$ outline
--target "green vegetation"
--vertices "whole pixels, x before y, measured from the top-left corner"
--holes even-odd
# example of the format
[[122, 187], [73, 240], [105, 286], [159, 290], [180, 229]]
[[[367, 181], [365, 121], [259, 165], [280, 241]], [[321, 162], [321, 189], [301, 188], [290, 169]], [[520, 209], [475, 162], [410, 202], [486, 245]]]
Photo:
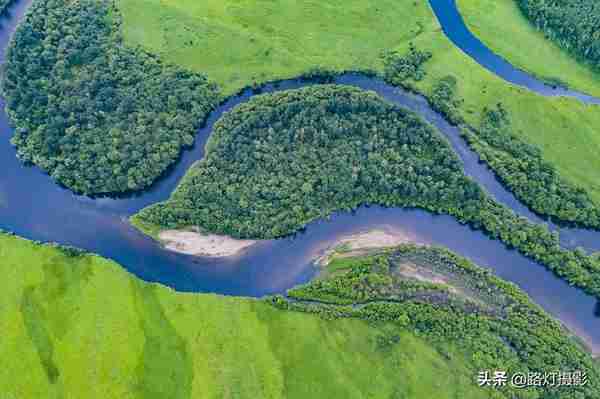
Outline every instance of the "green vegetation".
[[[543, 225], [536, 225], [489, 198], [479, 186], [464, 175], [457, 156], [440, 134], [411, 112], [387, 103], [377, 95], [346, 86], [322, 85], [255, 97], [224, 115], [215, 125], [215, 130], [207, 145], [205, 158], [194, 165], [168, 201], [145, 208], [132, 219], [133, 223], [156, 234], [156, 230], [196, 226], [208, 231], [243, 238], [274, 238], [294, 233], [314, 219], [328, 216], [336, 210], [351, 210], [362, 204], [422, 208], [432, 212], [449, 214], [513, 248], [541, 263], [572, 284], [600, 297], [600, 256], [587, 256], [583, 250], [570, 251], [561, 249], [558, 234], [552, 233]], [[489, 112], [489, 130], [482, 136], [500, 134], [500, 111]]]
[[429, 52], [416, 49], [411, 42], [410, 48], [407, 54], [399, 54], [396, 52], [389, 52], [384, 55], [384, 77], [389, 83], [394, 85], [399, 86], [407, 79], [412, 79], [416, 81], [422, 80], [425, 76], [425, 72], [423, 66], [433, 55]]
[[[426, 0], [403, 0], [379, 2], [372, 6], [365, 6], [363, 2], [296, 2], [281, 0], [270, 2], [247, 0], [159, 2], [155, 0], [120, 0], [119, 5], [124, 20], [123, 29], [125, 42], [159, 54], [165, 59], [207, 74], [230, 94], [242, 87], [279, 78], [301, 75], [316, 66], [332, 70], [373, 70], [383, 75], [385, 66], [380, 54], [406, 53], [410, 42], [434, 54], [425, 69], [428, 75], [412, 88], [429, 96], [442, 77], [451, 76], [456, 77], [458, 97], [464, 99], [458, 111], [468, 124], [478, 127], [486, 109], [494, 108], [500, 100], [512, 117], [513, 133], [527, 143], [539, 147], [543, 159], [554, 166], [560, 176], [574, 186], [584, 188], [596, 203], [600, 203], [600, 137], [595, 130], [600, 124], [600, 111], [575, 99], [546, 98], [509, 84], [484, 69], [454, 46], [443, 34]], [[590, 72], [565, 55], [560, 57], [552, 52], [538, 58], [536, 50], [552, 44], [534, 41], [525, 53], [514, 45], [512, 51], [524, 53], [524, 63], [546, 62], [547, 68], [539, 72], [550, 80], [556, 76], [578, 88], [597, 87], [592, 93], [600, 93], [600, 86]], [[506, 26], [519, 25], [503, 13], [497, 15], [494, 10], [486, 13], [486, 18], [495, 18], [495, 25], [511, 20]], [[525, 38], [512, 41], [510, 31], [490, 30], [500, 40], [511, 40], [509, 44], [530, 42]], [[506, 0], [498, 2], [497, 9], [504, 7]], [[551, 74], [554, 65], [560, 70]]]
[[[4, 366], [0, 370], [0, 390], [6, 397], [33, 398], [83, 397], [88, 398], [265, 398], [391, 398], [421, 399], [429, 397], [477, 399], [503, 397], [491, 390], [479, 389], [475, 383], [477, 355], [450, 336], [446, 341], [437, 338], [434, 346], [423, 336], [395, 321], [371, 323], [351, 318], [329, 320], [301, 312], [281, 311], [265, 301], [200, 294], [182, 294], [158, 285], [141, 282], [111, 261], [50, 246], [43, 246], [12, 236], [0, 235], [0, 270], [3, 276], [0, 300], [2, 333], [0, 348]], [[581, 354], [578, 369], [587, 368], [589, 356]], [[572, 356], [570, 348], [563, 357]]]
[[154, 56], [124, 47], [118, 34], [119, 18], [107, 2], [88, 0], [73, 2], [65, 0], [34, 1], [30, 11], [16, 33], [8, 51], [2, 89], [7, 101], [7, 112], [17, 129], [13, 140], [20, 158], [38, 165], [59, 182], [77, 192], [92, 194], [138, 190], [148, 186], [177, 159], [182, 148], [192, 144], [196, 130], [218, 99], [214, 88], [201, 76], [173, 66], [165, 65]]
[[[544, 160], [555, 167], [560, 177], [576, 187], [584, 188], [596, 203], [600, 203], [600, 158], [596, 157], [600, 149], [600, 137], [597, 133], [597, 128], [600, 124], [600, 107], [582, 104], [579, 100], [564, 98], [549, 98], [537, 95], [525, 89], [508, 84], [488, 71], [482, 68], [447, 41], [440, 38], [441, 33], [434, 32], [420, 35], [414, 42], [415, 47], [429, 51], [434, 55], [423, 67], [426, 74], [423, 80], [406, 83], [412, 88], [430, 97], [441, 80], [450, 76], [456, 78], [455, 97], [461, 100], [456, 109], [458, 115], [470, 126], [479, 127], [487, 109], [494, 109], [499, 101], [511, 117], [511, 130], [513, 135], [528, 144], [533, 145], [539, 149]], [[397, 50], [401, 54], [406, 53], [409, 48], [408, 44]]]
[[[385, 60], [394, 54], [406, 54], [412, 41], [416, 48], [428, 50], [433, 57], [420, 67], [419, 77], [410, 86], [432, 98], [445, 77], [455, 79], [454, 89], [461, 102], [454, 104], [455, 114], [471, 126], [479, 126], [487, 109], [492, 109], [500, 101], [511, 116], [513, 135], [540, 149], [541, 159], [556, 168], [557, 175], [574, 187], [584, 189], [595, 203], [600, 203], [600, 157], [600, 139], [595, 130], [600, 124], [598, 108], [584, 105], [573, 99], [545, 98], [512, 86], [482, 68], [452, 45], [440, 31], [426, 1], [398, 0], [366, 7], [359, 1], [337, 5], [330, 2], [262, 2], [257, 6], [256, 1], [160, 2], [152, 0], [121, 0], [115, 8], [93, 1], [76, 2], [35, 0], [32, 13], [16, 34], [8, 61], [4, 82], [9, 112], [18, 129], [15, 139], [21, 158], [41, 166], [60, 182], [78, 192], [95, 193], [135, 190], [146, 187], [175, 160], [181, 148], [192, 142], [194, 130], [218, 99], [214, 89], [201, 77], [168, 64], [173, 63], [208, 75], [229, 94], [243, 87], [278, 78], [342, 70], [370, 70], [387, 75]], [[52, 41], [53, 37], [66, 37], [70, 40]], [[158, 55], [147, 55], [145, 49]]]
[[[464, 136], [473, 150], [479, 154], [481, 160], [486, 162], [503, 182], [521, 201], [540, 214], [549, 216], [559, 221], [565, 221], [592, 228], [600, 229], [600, 206], [594, 203], [586, 191], [569, 183], [559, 176], [555, 167], [544, 160], [538, 148], [526, 143], [513, 133], [510, 116], [501, 103], [497, 103], [493, 109], [484, 109], [480, 125], [476, 128], [467, 125], [459, 110], [463, 101], [456, 96], [458, 82], [454, 76], [449, 75], [442, 78], [435, 84], [428, 98], [431, 106], [453, 123], [462, 127]], [[419, 68], [421, 76], [418, 80], [400, 70], [393, 69], [386, 73], [386, 80], [396, 85], [406, 85], [409, 80], [420, 81], [425, 74], [422, 63]], [[408, 54], [414, 54], [416, 50], [412, 46]], [[392, 59], [389, 65], [395, 65], [396, 60]], [[402, 59], [406, 57], [399, 55], [394, 57]]]
[[522, 201], [540, 214], [552, 216], [556, 220], [573, 222], [579, 225], [600, 229], [600, 206], [592, 202], [589, 196], [583, 189], [574, 187], [560, 178], [554, 167], [543, 159], [538, 148], [527, 144], [512, 134], [510, 117], [499, 102], [496, 109], [487, 109], [479, 128], [465, 133], [470, 144], [491, 167], [501, 179]]
[[323, 85], [255, 97], [226, 114], [216, 124], [207, 145], [205, 158], [194, 165], [168, 202], [154, 205], [142, 211], [137, 219], [170, 228], [196, 225], [212, 232], [247, 238], [273, 238], [291, 234], [313, 220], [341, 209], [350, 210], [365, 202], [396, 206], [422, 206], [439, 213], [447, 207], [465, 206], [481, 195], [477, 187], [462, 174], [460, 162], [446, 141], [414, 114], [384, 102], [379, 96], [346, 86]]
[[[549, 40], [543, 32], [537, 29], [527, 18], [519, 8], [519, 3], [528, 3], [532, 5], [540, 2], [512, 0], [457, 0], [457, 6], [470, 30], [491, 49], [514, 65], [533, 74], [550, 83], [555, 82], [561, 85], [583, 92], [600, 97], [600, 74], [590, 65], [584, 62], [580, 62], [568, 51], [554, 41]], [[554, 4], [560, 9], [563, 4], [569, 6], [578, 2], [559, 2], [549, 3], [545, 4]], [[567, 26], [562, 19], [560, 23], [563, 29]]]
[[[519, 1], [459, 0], [457, 3], [469, 27], [491, 48], [517, 66], [550, 80], [559, 80], [578, 90], [600, 96], [600, 73], [587, 63], [578, 62], [565, 48], [575, 51], [575, 46], [568, 44], [578, 37], [587, 35], [583, 32], [592, 29], [593, 21], [599, 21], [599, 9], [587, 1], [561, 2]], [[538, 212], [554, 215], [561, 214], [560, 219], [575, 221], [596, 227], [600, 220], [596, 215], [576, 217], [565, 203], [589, 203], [582, 193], [566, 196], [564, 190], [558, 189], [555, 194], [567, 199], [560, 204], [566, 212], [556, 211], [544, 211], [549, 207], [541, 204], [531, 206]], [[477, 150], [489, 163], [497, 163], [501, 158], [503, 163], [512, 164], [511, 169], [521, 169], [520, 173], [528, 175], [528, 179], [517, 179], [522, 181], [538, 179], [528, 170], [533, 163], [519, 164], [519, 157], [511, 151], [510, 157], [505, 153], [492, 154], [489, 147], [479, 146]], [[599, 149], [596, 137], [581, 138], [560, 144], [556, 142], [557, 150], [566, 147], [564, 163], [573, 163], [574, 159], [569, 154], [568, 146], [579, 146], [578, 154], [584, 154], [583, 145], [590, 145], [596, 153]], [[554, 30], [558, 25], [565, 33], [564, 40], [549, 41], [546, 36], [555, 37], [547, 30]], [[505, 168], [492, 165], [506, 183], [522, 198], [515, 184], [502, 175]], [[519, 9], [519, 4], [546, 34], [535, 29]], [[526, 203], [546, 201], [554, 196], [546, 193]], [[542, 158], [542, 154], [538, 154], [534, 163], [541, 166], [544, 162]], [[595, 174], [588, 168], [584, 168], [580, 174]], [[589, 60], [593, 59], [593, 48], [589, 47]], [[551, 165], [544, 165], [542, 169], [551, 170]], [[557, 178], [557, 174], [553, 169], [550, 174]], [[582, 201], [571, 201], [576, 196]], [[558, 188], [562, 184], [549, 184]], [[592, 190], [593, 197], [597, 202], [597, 197]], [[586, 20], [585, 24], [574, 22]], [[574, 130], [564, 129], [570, 134]], [[520, 42], [524, 46], [514, 46]]]
[[367, 4], [360, 0], [297, 1], [291, 0], [207, 0], [203, 1], [187, 0], [170, 1], [148, 0], [119, 0], [118, 5], [123, 15], [123, 31], [125, 42], [133, 46], [140, 45], [149, 51], [177, 64], [206, 74], [213, 79], [229, 94], [253, 83], [298, 76], [318, 65], [338, 71], [381, 69], [380, 53], [413, 38], [427, 26], [434, 26], [427, 3], [423, 1], [409, 1], [381, 0]]
[[[472, 353], [472, 364], [476, 369], [505, 368], [510, 372], [525, 370], [544, 373], [557, 369], [567, 370], [576, 367], [583, 367], [590, 376], [597, 376], [600, 371], [591, 359], [581, 351], [579, 344], [568, 338], [560, 324], [550, 318], [514, 285], [500, 280], [491, 273], [443, 249], [404, 245], [348, 262], [344, 258], [340, 265], [335, 258], [328, 268], [336, 270], [333, 276], [292, 290], [288, 293], [289, 298], [275, 297], [272, 302], [279, 308], [318, 314], [327, 319], [337, 319], [347, 317], [358, 318], [374, 323], [394, 321], [417, 333], [436, 347], [436, 342], [445, 342], [450, 338]], [[600, 388], [597, 382], [583, 388], [560, 390], [534, 388], [530, 390], [500, 390], [508, 398], [595, 398]], [[394, 341], [391, 337], [382, 344]]]
[[548, 37], [556, 43], [582, 59], [588, 61], [597, 69], [600, 65], [600, 43], [598, 39], [598, 32], [600, 28], [600, 10], [595, 0], [576, 0], [547, 2], [542, 0], [517, 0], [520, 8], [527, 17]]
[[[592, 398], [597, 395], [600, 374], [590, 358], [566, 333], [518, 290], [450, 253], [407, 246], [375, 256], [332, 264], [332, 276], [266, 301], [175, 293], [165, 288], [140, 282], [109, 261], [72, 249], [44, 246], [0, 234], [2, 284], [0, 355], [11, 363], [0, 371], [0, 392], [15, 397], [281, 397]], [[86, 194], [144, 189], [173, 162], [220, 97], [204, 77], [180, 68], [207, 73], [229, 93], [249, 84], [302, 74], [323, 76], [323, 71], [353, 69], [378, 71], [394, 82], [424, 93], [451, 121], [477, 128], [465, 132], [471, 144], [513, 190], [538, 211], [572, 221], [597, 223], [594, 205], [584, 190], [600, 203], [599, 112], [574, 100], [543, 98], [503, 82], [468, 59], [439, 32], [425, 1], [389, 1], [366, 7], [363, 2], [283, 2], [243, 1], [171, 2], [120, 0], [120, 10], [96, 1], [36, 0], [10, 47], [2, 83], [9, 115], [18, 128], [14, 139], [20, 158], [37, 164], [69, 188]], [[378, 96], [346, 87], [322, 86], [255, 98], [223, 117], [207, 145], [207, 157], [195, 165], [169, 201], [146, 209], [133, 219], [147, 231], [192, 224], [239, 237], [276, 237], [296, 231], [310, 221], [340, 209], [352, 209], [363, 203], [416, 207], [452, 215], [538, 261], [571, 283], [600, 297], [600, 257], [560, 249], [558, 237], [490, 200], [461, 170], [459, 161], [446, 142], [414, 114], [385, 103]], [[558, 391], [477, 389], [473, 380], [478, 370], [502, 368], [513, 371], [585, 370], [590, 376], [589, 386]], [[449, 283], [417, 282], [395, 272], [407, 261], [445, 276]]]
[[[599, 371], [588, 355], [557, 322], [547, 316], [514, 286], [441, 249], [429, 250], [406, 246], [382, 254], [331, 265], [337, 269], [336, 275], [290, 291], [291, 299], [276, 297], [262, 301], [202, 294], [184, 294], [138, 280], [111, 261], [59, 247], [41, 245], [4, 234], [0, 236], [1, 271], [3, 275], [0, 320], [3, 330], [0, 352], [6, 364], [0, 371], [0, 390], [9, 397], [164, 398], [258, 397], [281, 398], [331, 397], [420, 399], [425, 398], [593, 398], [598, 389]], [[589, 383], [583, 388], [564, 388], [555, 391], [478, 388], [475, 379], [479, 370], [533, 371], [585, 370]], [[401, 273], [403, 264], [443, 275], [446, 283], [433, 284], [408, 278]]]

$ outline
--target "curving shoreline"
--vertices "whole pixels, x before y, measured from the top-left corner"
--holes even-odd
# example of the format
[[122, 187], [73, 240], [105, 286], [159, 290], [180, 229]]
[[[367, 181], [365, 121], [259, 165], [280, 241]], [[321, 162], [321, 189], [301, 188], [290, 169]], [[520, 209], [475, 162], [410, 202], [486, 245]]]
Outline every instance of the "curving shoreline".
[[327, 266], [333, 258], [355, 256], [366, 252], [370, 250], [375, 249], [397, 246], [401, 244], [418, 244], [418, 239], [403, 231], [384, 226], [383, 228], [364, 231], [340, 238], [332, 245], [325, 250], [315, 259], [314, 263], [320, 267]]
[[480, 65], [508, 82], [526, 88], [543, 96], [555, 96], [576, 98], [585, 103], [592, 104], [600, 104], [600, 98], [578, 91], [552, 85], [547, 83], [527, 72], [515, 67], [506, 60], [492, 51], [469, 30], [463, 19], [456, 5], [456, 0], [429, 0], [430, 5], [439, 22], [444, 33], [449, 40]]
[[167, 250], [189, 255], [211, 257], [229, 257], [240, 254], [243, 251], [259, 242], [256, 240], [243, 240], [237, 239], [227, 236], [203, 233], [196, 229], [191, 231], [181, 230], [163, 230], [158, 235], [159, 240]]
[[[360, 232], [339, 238], [336, 242], [320, 253], [314, 262], [316, 266], [323, 270], [335, 259], [340, 259], [364, 256], [383, 250], [389, 249], [406, 244], [428, 247], [430, 246], [403, 232], [389, 227]], [[405, 264], [398, 270], [398, 274], [406, 278], [429, 283], [448, 285], [450, 292], [466, 294], [450, 283], [447, 276], [431, 271], [424, 271], [415, 265]], [[600, 359], [600, 344], [584, 330], [560, 320], [564, 327], [571, 332], [574, 339], [580, 342], [595, 359]], [[321, 271], [325, 276], [329, 273]]]
[[[1, 227], [28, 238], [76, 246], [113, 259], [142, 279], [164, 284], [181, 291], [197, 291], [236, 295], [259, 296], [283, 291], [314, 276], [310, 255], [321, 243], [351, 233], [386, 224], [397, 226], [431, 244], [445, 246], [484, 265], [493, 265], [500, 277], [515, 282], [528, 292], [534, 300], [573, 329], [589, 333], [593, 340], [600, 342], [600, 321], [592, 315], [597, 301], [556, 277], [536, 263], [508, 250], [502, 245], [460, 224], [450, 217], [436, 216], [420, 211], [379, 207], [361, 208], [353, 214], [337, 212], [330, 221], [319, 220], [307, 226], [308, 233], [250, 248], [237, 259], [192, 257], [166, 251], [150, 238], [133, 229], [124, 219], [144, 206], [166, 199], [192, 163], [203, 156], [203, 143], [209, 135], [213, 124], [221, 114], [255, 94], [248, 89], [226, 101], [209, 116], [205, 127], [198, 132], [196, 147], [186, 151], [172, 172], [146, 192], [137, 196], [119, 199], [103, 198], [93, 199], [77, 196], [57, 186], [40, 170], [22, 165], [14, 156], [14, 149], [8, 142], [8, 136], [0, 142], [0, 190], [6, 206], [0, 209]], [[490, 171], [480, 164], [478, 158], [464, 143], [458, 131], [432, 110], [423, 98], [391, 87], [374, 78], [355, 74], [347, 74], [336, 78], [336, 82], [375, 91], [390, 101], [418, 112], [448, 138], [463, 161], [466, 173], [479, 182], [500, 201], [519, 213], [540, 220], [515, 199], [513, 195], [501, 186]], [[3, 51], [17, 22], [27, 7], [29, 0], [16, 3], [11, 9], [15, 11], [0, 34], [0, 43]], [[316, 83], [294, 79], [264, 86], [263, 91], [287, 90]], [[5, 114], [0, 114], [0, 129], [12, 132]], [[598, 244], [597, 234], [589, 234], [589, 245]], [[574, 246], [587, 239], [577, 233]]]

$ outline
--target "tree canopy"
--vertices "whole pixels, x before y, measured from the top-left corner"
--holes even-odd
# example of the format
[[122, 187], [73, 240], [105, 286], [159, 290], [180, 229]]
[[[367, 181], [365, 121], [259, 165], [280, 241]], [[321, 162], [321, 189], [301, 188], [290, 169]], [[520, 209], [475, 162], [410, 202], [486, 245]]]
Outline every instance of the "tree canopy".
[[545, 35], [570, 52], [590, 62], [596, 68], [600, 68], [600, 4], [595, 0], [517, 0], [522, 11]]
[[[457, 78], [450, 74], [435, 81], [426, 96], [433, 109], [441, 113], [448, 121], [463, 128], [463, 134], [470, 146], [512, 192], [525, 204], [540, 215], [548, 216], [559, 222], [573, 223], [582, 226], [600, 229], [600, 206], [593, 201], [586, 190], [572, 184], [561, 176], [553, 165], [544, 159], [539, 148], [524, 141], [512, 125], [510, 115], [501, 102], [497, 103], [490, 107], [484, 107], [480, 124], [476, 127], [467, 124], [461, 112], [462, 100], [457, 93]], [[416, 49], [412, 44], [406, 54], [391, 53], [385, 56], [386, 67], [385, 80], [391, 84], [411, 88], [411, 83], [422, 79], [426, 73], [424, 65], [431, 56], [428, 52]]]
[[[409, 245], [373, 252], [359, 257], [339, 257], [327, 266], [326, 276], [289, 291], [287, 296], [272, 297], [269, 301], [279, 308], [317, 314], [327, 319], [355, 317], [376, 325], [391, 322], [425, 337], [435, 348], [450, 340], [457, 343], [469, 353], [474, 370], [506, 370], [509, 374], [518, 373], [549, 374], [559, 371], [576, 370], [587, 374], [587, 383], [560, 387], [545, 385], [518, 388], [509, 385], [497, 390], [488, 386], [492, 398], [540, 398], [557, 399], [596, 398], [599, 388], [598, 378], [600, 371], [591, 358], [569, 335], [563, 327], [530, 301], [528, 297], [514, 285], [501, 280], [490, 272], [444, 249]], [[421, 274], [421, 279], [401, 273], [405, 265]], [[391, 334], [381, 345], [393, 345], [395, 335]], [[422, 280], [422, 275], [435, 276], [437, 283]]]
[[424, 206], [436, 211], [441, 211], [440, 203], [453, 207], [468, 207], [470, 202], [480, 200], [482, 191], [462, 174], [460, 162], [446, 141], [413, 113], [385, 102], [377, 95], [346, 86], [324, 85], [255, 97], [223, 116], [216, 124], [208, 143], [205, 158], [193, 166], [168, 202], [155, 205], [143, 210], [139, 216], [144, 221], [171, 227], [198, 225], [211, 231], [241, 237], [273, 238], [293, 233], [312, 220], [329, 215], [335, 210], [352, 209], [363, 203], [375, 203], [393, 206]]
[[109, 2], [88, 0], [73, 2], [65, 0], [40, 0], [33, 3], [32, 8], [18, 28], [8, 50], [2, 82], [3, 93], [7, 100], [7, 111], [16, 128], [13, 140], [21, 159], [38, 165], [59, 182], [77, 192], [93, 194], [138, 190], [149, 186], [179, 155], [182, 148], [192, 144], [196, 130], [218, 100], [216, 90], [203, 76], [163, 63], [157, 58], [139, 49], [126, 48], [121, 43], [118, 11]]
[[458, 158], [442, 135], [411, 112], [387, 103], [376, 94], [341, 85], [322, 85], [258, 96], [226, 113], [217, 123], [207, 145], [205, 158], [192, 167], [168, 201], [150, 206], [133, 217], [134, 224], [171, 228], [197, 226], [208, 231], [243, 238], [272, 238], [293, 234], [317, 218], [326, 217], [339, 210], [351, 210], [365, 203], [399, 207], [419, 207], [433, 212], [453, 215], [461, 222], [480, 230], [542, 264], [566, 280], [600, 297], [600, 256], [589, 256], [582, 250], [561, 249], [558, 233], [552, 233], [546, 226], [533, 223], [493, 200], [472, 180], [465, 176]]

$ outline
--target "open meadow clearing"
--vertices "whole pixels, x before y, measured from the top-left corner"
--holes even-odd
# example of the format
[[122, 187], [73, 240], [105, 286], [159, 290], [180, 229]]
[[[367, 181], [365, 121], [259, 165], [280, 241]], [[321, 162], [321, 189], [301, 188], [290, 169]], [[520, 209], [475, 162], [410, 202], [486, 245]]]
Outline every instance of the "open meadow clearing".
[[[400, 330], [389, 322], [373, 326], [362, 320], [352, 319], [325, 320], [315, 315], [280, 310], [260, 300], [201, 294], [177, 293], [165, 287], [142, 282], [113, 262], [96, 256], [69, 254], [60, 249], [40, 245], [12, 236], [0, 235], [0, 271], [3, 275], [0, 320], [3, 329], [0, 351], [5, 366], [0, 371], [0, 391], [8, 397], [31, 398], [85, 397], [90, 398], [253, 398], [344, 398], [390, 397], [395, 394], [404, 398], [417, 399], [426, 397], [475, 399], [492, 397], [489, 391], [479, 390], [473, 380], [475, 371], [471, 370], [468, 357], [448, 342], [443, 354], [407, 330]], [[386, 337], [393, 337], [395, 344], [384, 345]]]
[[338, 70], [381, 69], [381, 52], [413, 39], [418, 33], [435, 25], [426, 2], [384, 0], [366, 3], [360, 0], [308, 1], [281, 0], [273, 1], [250, 0], [234, 1], [210, 0], [206, 1], [184, 0], [118, 0], [124, 21], [123, 30], [126, 43], [134, 45], [138, 44], [172, 62], [205, 73], [219, 84], [227, 95], [252, 83], [295, 77], [317, 66]]
[[[501, 102], [510, 113], [515, 132], [524, 140], [539, 147], [545, 159], [556, 167], [563, 178], [575, 185], [585, 188], [595, 201], [600, 203], [600, 136], [596, 128], [600, 125], [600, 107], [586, 105], [575, 99], [543, 97], [508, 83], [481, 67], [458, 49], [444, 36], [426, 0], [404, 0], [379, 2], [366, 6], [362, 1], [342, 2], [324, 2], [258, 1], [254, 0], [194, 2], [190, 0], [119, 0], [119, 7], [123, 16], [122, 30], [126, 44], [139, 45], [167, 60], [205, 74], [219, 85], [226, 95], [252, 84], [297, 76], [318, 67], [330, 70], [373, 70], [379, 72], [383, 70], [382, 53], [392, 50], [406, 51], [410, 42], [434, 54], [424, 68], [428, 74], [415, 86], [426, 95], [439, 79], [448, 75], [456, 76], [459, 97], [464, 101], [459, 110], [470, 125], [479, 126], [484, 109]], [[538, 75], [549, 77], [559, 77], [579, 89], [600, 92], [600, 86], [595, 75], [549, 43], [544, 43], [537, 58], [520, 46], [514, 46], [512, 52], [520, 52], [522, 63], [534, 58], [531, 71], [545, 59], [553, 58]], [[516, 23], [517, 40], [539, 36], [521, 20]], [[497, 5], [498, 11], [515, 19], [515, 8], [508, 10], [506, 5]], [[511, 32], [502, 31], [497, 40], [510, 37]], [[467, 7], [467, 24], [471, 20]]]

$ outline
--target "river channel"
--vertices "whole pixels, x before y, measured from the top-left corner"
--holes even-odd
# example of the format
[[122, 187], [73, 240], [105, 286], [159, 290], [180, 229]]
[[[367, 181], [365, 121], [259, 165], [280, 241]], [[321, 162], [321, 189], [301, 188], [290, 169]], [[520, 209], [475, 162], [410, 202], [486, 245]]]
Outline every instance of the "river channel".
[[[212, 114], [197, 134], [195, 146], [183, 153], [181, 158], [169, 172], [148, 190], [137, 195], [124, 198], [92, 198], [76, 195], [54, 183], [50, 177], [37, 168], [23, 165], [15, 156], [16, 151], [9, 141], [13, 131], [4, 112], [0, 112], [0, 227], [30, 239], [76, 246], [114, 260], [143, 280], [161, 283], [179, 291], [208, 292], [230, 295], [255, 296], [284, 292], [295, 285], [309, 281], [317, 272], [311, 260], [341, 237], [370, 229], [386, 229], [404, 234], [416, 242], [443, 246], [484, 266], [493, 268], [500, 277], [516, 283], [531, 296], [533, 300], [583, 338], [596, 352], [600, 352], [600, 318], [594, 316], [595, 299], [556, 277], [542, 266], [482, 234], [458, 223], [454, 218], [412, 209], [383, 208], [377, 206], [363, 207], [352, 213], [335, 213], [331, 218], [310, 223], [305, 230], [292, 237], [261, 242], [236, 257], [221, 259], [187, 256], [164, 250], [158, 243], [129, 226], [128, 217], [145, 206], [167, 199], [192, 163], [203, 157], [204, 145], [215, 121], [225, 112], [256, 94], [250, 90], [246, 90], [222, 103]], [[374, 91], [390, 102], [413, 110], [443, 133], [463, 161], [465, 172], [483, 186], [495, 199], [535, 222], [542, 222], [497, 181], [492, 172], [483, 165], [460, 137], [458, 129], [450, 125], [429, 107], [425, 99], [390, 86], [378, 79], [358, 74], [346, 74], [336, 78], [336, 82]], [[15, 2], [1, 22], [0, 39], [0, 60], [4, 61], [4, 53], [12, 32], [26, 10], [30, 0]], [[600, 250], [600, 232], [575, 229], [560, 229], [563, 245], [571, 247], [579, 245], [589, 250]], [[297, 80], [289, 80], [265, 85], [261, 91], [268, 92], [297, 88], [317, 83]], [[440, 19], [446, 31], [451, 31], [458, 21]], [[431, 0], [433, 4], [454, 4], [445, 0]], [[0, 99], [0, 107], [4, 110], [4, 101]]]

